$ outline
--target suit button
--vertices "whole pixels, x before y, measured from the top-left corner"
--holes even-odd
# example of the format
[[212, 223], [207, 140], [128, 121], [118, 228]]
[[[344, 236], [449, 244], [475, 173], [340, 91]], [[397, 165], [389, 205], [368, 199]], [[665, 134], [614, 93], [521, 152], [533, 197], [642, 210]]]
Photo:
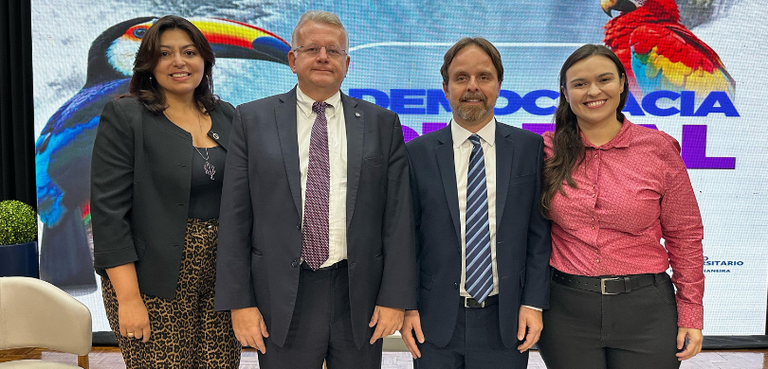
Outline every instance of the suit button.
[[294, 268], [298, 267], [299, 263], [297, 259], [293, 259], [295, 260], [292, 260], [291, 264], [292, 268]]
[[459, 284], [458, 283], [454, 283], [454, 287], [455, 289], [459, 289]]
[[297, 224], [296, 227], [297, 230], [301, 230], [301, 225], [299, 224]]

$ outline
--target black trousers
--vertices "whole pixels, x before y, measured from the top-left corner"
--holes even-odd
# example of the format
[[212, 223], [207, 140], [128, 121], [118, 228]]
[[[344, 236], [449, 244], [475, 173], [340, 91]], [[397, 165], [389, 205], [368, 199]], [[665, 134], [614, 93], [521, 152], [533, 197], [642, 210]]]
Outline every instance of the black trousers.
[[520, 353], [515, 347], [505, 347], [501, 339], [498, 310], [498, 303], [494, 303], [484, 308], [466, 308], [462, 305], [459, 309], [453, 336], [445, 347], [438, 347], [431, 343], [427, 335], [425, 344], [417, 344], [422, 354], [421, 358], [414, 360], [414, 368], [419, 369], [495, 369], [499, 368], [512, 369], [523, 369], [527, 367], [529, 352]]
[[569, 287], [554, 281], [551, 285], [550, 309], [543, 313], [544, 328], [538, 345], [543, 359], [548, 369], [584, 368], [595, 369], [668, 369], [679, 368], [680, 364], [676, 357], [677, 315], [673, 286], [667, 273], [657, 274], [655, 284], [625, 293], [610, 295]]
[[348, 272], [345, 262], [342, 267], [315, 271], [303, 268], [300, 275], [298, 295], [286, 342], [282, 347], [276, 345], [270, 338], [265, 338], [266, 354], [259, 353], [259, 364], [262, 369], [321, 369], [325, 360], [328, 369], [354, 369], [381, 368], [382, 340], [378, 340], [373, 346], [366, 341], [359, 350], [354, 342], [351, 323]]

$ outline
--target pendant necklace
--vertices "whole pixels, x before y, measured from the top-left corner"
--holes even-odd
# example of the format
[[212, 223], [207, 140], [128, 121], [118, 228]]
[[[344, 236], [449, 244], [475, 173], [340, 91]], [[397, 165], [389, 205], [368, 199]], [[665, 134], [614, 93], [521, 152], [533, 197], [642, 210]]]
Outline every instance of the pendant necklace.
[[[210, 180], [214, 180], [214, 175], [216, 172], [214, 165], [210, 164], [209, 160], [210, 156], [207, 147], [204, 148], [205, 152], [205, 156], [197, 147], [193, 146], [195, 149], [205, 161], [205, 163], [203, 167], [206, 175], [210, 176]], [[202, 133], [204, 138], [205, 136], [203, 133], [202, 125], [200, 119], [200, 114], [199, 111], [197, 116], [198, 120], [198, 124], [200, 129], [201, 135]]]

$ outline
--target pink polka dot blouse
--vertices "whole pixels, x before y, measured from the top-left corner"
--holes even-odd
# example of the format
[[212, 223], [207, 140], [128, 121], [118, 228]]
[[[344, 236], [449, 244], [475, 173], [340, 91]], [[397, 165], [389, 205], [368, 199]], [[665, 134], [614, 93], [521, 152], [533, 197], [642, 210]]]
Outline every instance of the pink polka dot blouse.
[[[680, 156], [680, 145], [675, 139], [663, 132], [635, 125], [625, 120], [619, 133], [609, 142], [597, 148], [582, 137], [586, 148], [586, 159], [571, 172], [578, 188], [563, 185], [566, 195], [556, 194], [551, 202], [552, 236], [553, 246], [550, 265], [565, 273], [587, 276], [614, 276], [664, 272], [671, 266], [673, 271], [672, 280], [677, 290], [676, 297], [679, 327], [702, 329], [703, 323], [703, 307], [702, 302], [704, 287], [702, 240], [703, 227], [699, 210], [686, 168]], [[551, 157], [553, 132], [545, 132], [545, 158]]]

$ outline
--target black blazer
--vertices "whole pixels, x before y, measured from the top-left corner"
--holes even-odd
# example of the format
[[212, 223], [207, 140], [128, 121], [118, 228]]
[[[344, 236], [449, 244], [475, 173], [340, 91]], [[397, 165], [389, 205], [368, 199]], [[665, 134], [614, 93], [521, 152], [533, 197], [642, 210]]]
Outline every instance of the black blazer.
[[[170, 299], [174, 297], [182, 255], [189, 205], [193, 152], [191, 135], [162, 116], [150, 112], [136, 98], [123, 98], [107, 103], [101, 115], [93, 150], [91, 173], [91, 206], [94, 252], [94, 266], [100, 275], [108, 277], [104, 269], [135, 262], [140, 292]], [[230, 103], [222, 102], [210, 113], [212, 125], [208, 135], [226, 151], [234, 108]]]
[[[222, 197], [217, 260], [216, 310], [224, 310], [257, 306], [263, 315], [272, 340], [280, 347], [285, 342], [295, 305], [298, 289], [302, 243], [301, 222], [301, 190], [297, 130], [296, 88], [289, 92], [237, 106], [235, 115]], [[352, 329], [357, 347], [366, 344], [373, 332], [368, 323], [376, 305], [412, 309], [416, 307], [415, 268], [411, 199], [407, 159], [399, 118], [395, 113], [365, 101], [341, 95], [347, 135], [347, 184], [346, 207], [348, 266]]]
[[[499, 321], [502, 339], [507, 348], [514, 348], [517, 344], [518, 314], [521, 304], [543, 308], [549, 308], [549, 261], [551, 249], [550, 222], [544, 218], [539, 210], [541, 174], [543, 159], [543, 141], [542, 136], [517, 128], [496, 122], [495, 142], [497, 163], [496, 176], [496, 259], [499, 282]], [[413, 192], [420, 285], [418, 307], [422, 328], [427, 340], [439, 347], [445, 346], [452, 337], [458, 312], [459, 291], [461, 276], [461, 252], [460, 221], [451, 126], [417, 138], [406, 144], [411, 167], [411, 183]]]

